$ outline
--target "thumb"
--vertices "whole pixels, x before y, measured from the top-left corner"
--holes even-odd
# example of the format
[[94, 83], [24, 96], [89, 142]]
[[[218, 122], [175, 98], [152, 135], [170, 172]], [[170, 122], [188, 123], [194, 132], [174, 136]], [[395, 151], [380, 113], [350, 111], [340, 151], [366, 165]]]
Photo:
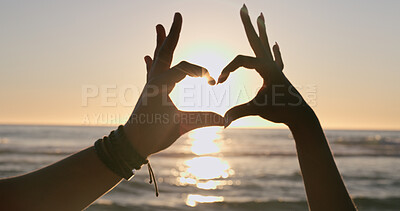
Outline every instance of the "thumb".
[[198, 128], [210, 126], [224, 126], [224, 118], [220, 115], [213, 112], [181, 112], [180, 115], [180, 135], [182, 135], [185, 133]]
[[253, 115], [257, 115], [256, 108], [254, 104], [251, 100], [250, 102], [240, 105], [236, 106], [232, 108], [226, 112], [224, 118], [225, 122], [224, 124], [224, 128], [228, 127], [233, 121], [242, 117]]

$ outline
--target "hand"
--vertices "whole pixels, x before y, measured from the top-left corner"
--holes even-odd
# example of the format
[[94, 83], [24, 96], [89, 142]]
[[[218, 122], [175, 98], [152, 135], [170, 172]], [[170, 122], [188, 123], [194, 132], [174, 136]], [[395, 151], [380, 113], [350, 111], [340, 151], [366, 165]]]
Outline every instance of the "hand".
[[218, 80], [218, 84], [224, 82], [228, 77], [230, 73], [241, 67], [255, 69], [263, 79], [263, 85], [254, 99], [249, 102], [232, 108], [225, 113], [225, 128], [233, 121], [239, 118], [250, 115], [258, 115], [265, 119], [269, 120], [276, 123], [281, 123], [290, 124], [295, 121], [298, 117], [308, 106], [299, 93], [284, 75], [282, 71], [284, 67], [279, 47], [277, 43], [273, 46], [274, 59], [269, 46], [263, 14], [258, 17], [257, 22], [259, 32], [258, 36], [251, 22], [246, 6], [244, 4], [240, 13], [247, 37], [256, 57], [252, 57], [239, 55], [224, 68]]
[[178, 82], [182, 80], [187, 75], [194, 77], [206, 77], [210, 85], [214, 85], [215, 81], [209, 74], [205, 68], [183, 61], [171, 68], [170, 67], [181, 29], [182, 23], [182, 14], [176, 13], [168, 36], [167, 37], [163, 25], [156, 25], [157, 37], [157, 45], [154, 54], [153, 59], [149, 56], [145, 57], [147, 69], [147, 82], [133, 112], [124, 129], [133, 146], [143, 157], [147, 157], [152, 154], [167, 148], [172, 144], [183, 134], [194, 129], [207, 126], [223, 126], [224, 121], [223, 117], [215, 113], [209, 112], [184, 112], [178, 110], [170, 98], [169, 94]]

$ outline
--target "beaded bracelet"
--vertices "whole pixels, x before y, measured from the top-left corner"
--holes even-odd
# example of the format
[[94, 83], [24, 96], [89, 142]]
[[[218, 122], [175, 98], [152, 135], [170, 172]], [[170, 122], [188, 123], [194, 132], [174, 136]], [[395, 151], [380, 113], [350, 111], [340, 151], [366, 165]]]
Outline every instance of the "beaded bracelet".
[[116, 174], [129, 181], [134, 175], [134, 171], [140, 169], [143, 164], [147, 164], [149, 172], [150, 179], [149, 183], [154, 182], [156, 194], [157, 198], [159, 194], [158, 188], [155, 176], [149, 161], [141, 156], [134, 148], [129, 142], [123, 130], [123, 126], [120, 125], [117, 130], [111, 132], [108, 137], [104, 136], [103, 138], [96, 141], [94, 145], [95, 150], [98, 156], [103, 163], [112, 171]]

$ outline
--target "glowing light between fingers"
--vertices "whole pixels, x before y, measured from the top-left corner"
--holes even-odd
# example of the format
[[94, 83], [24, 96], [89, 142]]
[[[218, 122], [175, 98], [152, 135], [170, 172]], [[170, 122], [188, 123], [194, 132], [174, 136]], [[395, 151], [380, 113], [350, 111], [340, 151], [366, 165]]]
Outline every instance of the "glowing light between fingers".
[[[227, 95], [230, 85], [226, 83], [214, 86], [210, 86], [205, 78], [201, 80], [191, 77], [187, 77], [176, 85], [175, 89], [169, 94], [178, 109], [186, 111], [213, 111], [221, 115], [222, 115], [230, 108], [229, 100]], [[230, 61], [235, 55], [231, 55], [233, 51], [229, 47], [210, 41], [212, 42], [204, 42], [192, 43], [185, 47], [182, 54], [177, 55], [177, 61], [185, 60], [189, 62], [206, 68], [212, 77], [217, 81], [218, 78], [222, 70]]]

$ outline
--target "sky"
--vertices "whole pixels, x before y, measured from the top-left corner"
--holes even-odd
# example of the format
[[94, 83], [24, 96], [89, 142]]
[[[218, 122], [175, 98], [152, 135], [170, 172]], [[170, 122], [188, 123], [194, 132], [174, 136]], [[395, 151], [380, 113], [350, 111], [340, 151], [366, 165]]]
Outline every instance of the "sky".
[[[206, 67], [216, 79], [223, 67], [238, 54], [254, 55], [247, 41], [238, 13], [245, 2], [254, 23], [260, 12], [264, 13], [270, 42], [278, 41], [285, 64], [284, 73], [299, 90], [317, 114], [324, 128], [333, 129], [373, 129], [400, 130], [400, 58], [400, 12], [400, 1], [394, 0], [377, 1], [361, 0], [322, 1], [318, 0], [299, 1], [295, 0], [279, 1], [260, 0], [244, 1], [230, 0], [210, 1], [179, 0], [163, 1], [115, 1], [95, 0], [85, 1], [1, 0], [0, 8], [0, 124], [106, 125], [123, 123], [128, 118], [145, 83], [145, 64], [142, 58], [147, 54], [152, 55], [155, 45], [155, 25], [161, 23], [169, 30], [174, 13], [178, 11], [183, 15], [183, 26], [179, 43], [175, 52], [173, 65], [185, 60]], [[247, 101], [254, 96], [262, 81], [254, 70], [240, 69], [231, 75], [226, 83], [210, 88], [204, 79], [185, 78], [170, 95], [180, 110], [201, 110], [214, 111], [223, 115], [230, 107]], [[233, 122], [234, 127], [258, 127], [275, 128], [283, 125], [270, 123], [257, 117], [248, 117]]]

